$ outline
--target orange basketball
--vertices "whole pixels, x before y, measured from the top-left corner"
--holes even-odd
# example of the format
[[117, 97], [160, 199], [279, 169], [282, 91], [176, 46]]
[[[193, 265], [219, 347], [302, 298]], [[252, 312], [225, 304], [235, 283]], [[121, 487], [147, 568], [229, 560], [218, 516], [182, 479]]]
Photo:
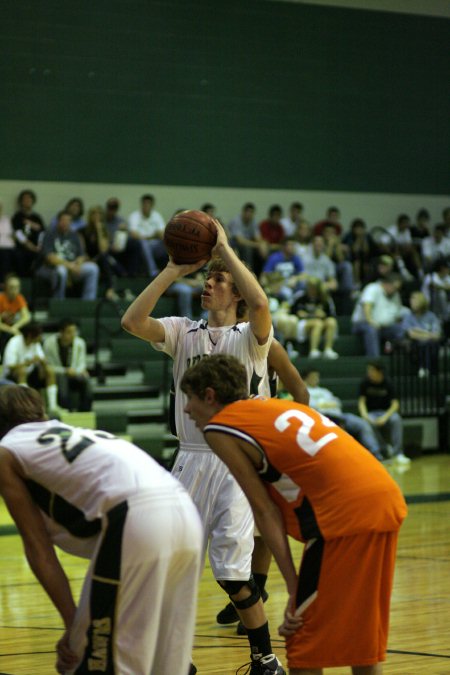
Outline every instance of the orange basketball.
[[212, 219], [209, 215], [202, 211], [192, 210], [188, 210], [175, 214], [167, 224], [164, 233], [164, 243], [168, 253], [176, 264], [192, 264], [204, 259], [208, 259], [211, 255], [211, 251], [216, 243], [217, 235], [217, 231]]

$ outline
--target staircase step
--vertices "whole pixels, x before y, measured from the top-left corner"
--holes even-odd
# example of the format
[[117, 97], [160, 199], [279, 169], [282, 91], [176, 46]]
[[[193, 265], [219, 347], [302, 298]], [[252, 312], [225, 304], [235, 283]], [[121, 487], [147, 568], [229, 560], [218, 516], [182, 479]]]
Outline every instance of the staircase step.
[[140, 399], [150, 397], [157, 397], [160, 393], [160, 388], [155, 385], [142, 384], [122, 385], [94, 384], [94, 394], [95, 400], [113, 400], [125, 398], [132, 399]]

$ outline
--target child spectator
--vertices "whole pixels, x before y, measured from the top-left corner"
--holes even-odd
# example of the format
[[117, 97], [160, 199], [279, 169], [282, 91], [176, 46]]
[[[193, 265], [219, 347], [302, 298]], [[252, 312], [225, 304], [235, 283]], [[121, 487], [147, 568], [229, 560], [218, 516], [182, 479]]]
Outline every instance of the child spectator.
[[3, 354], [4, 348], [7, 342], [11, 337], [19, 334], [21, 328], [31, 321], [31, 317], [26, 299], [20, 292], [20, 279], [14, 274], [9, 274], [5, 281], [5, 292], [0, 293], [0, 355]]

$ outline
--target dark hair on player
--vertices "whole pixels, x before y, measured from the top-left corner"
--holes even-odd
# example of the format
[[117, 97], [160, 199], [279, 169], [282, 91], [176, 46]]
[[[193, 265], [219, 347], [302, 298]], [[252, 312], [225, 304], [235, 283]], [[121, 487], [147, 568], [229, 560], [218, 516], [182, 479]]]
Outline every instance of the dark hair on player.
[[39, 393], [33, 388], [13, 384], [0, 386], [0, 439], [11, 429], [17, 425], [30, 422], [42, 421], [46, 418], [43, 401]]

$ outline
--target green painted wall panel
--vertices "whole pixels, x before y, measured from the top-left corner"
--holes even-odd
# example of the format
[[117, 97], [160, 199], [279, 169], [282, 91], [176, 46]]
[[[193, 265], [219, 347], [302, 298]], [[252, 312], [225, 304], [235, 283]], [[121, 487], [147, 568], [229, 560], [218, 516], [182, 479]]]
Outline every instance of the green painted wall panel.
[[449, 185], [450, 105], [445, 93], [448, 86], [449, 21], [444, 19], [253, 0], [197, 0], [193, 2], [144, 0], [91, 0], [2, 1], [0, 12], [0, 75], [2, 86], [0, 113], [1, 178], [185, 185], [204, 185], [445, 194]]

